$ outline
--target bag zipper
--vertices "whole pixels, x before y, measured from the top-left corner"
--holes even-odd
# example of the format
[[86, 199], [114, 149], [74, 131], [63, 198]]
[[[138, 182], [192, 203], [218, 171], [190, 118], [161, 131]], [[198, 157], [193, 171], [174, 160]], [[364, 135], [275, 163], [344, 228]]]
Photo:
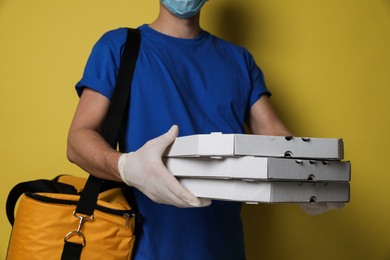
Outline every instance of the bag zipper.
[[[126, 219], [125, 230], [129, 229], [129, 222], [131, 217], [135, 217], [135, 211], [133, 210], [121, 210], [104, 207], [105, 206], [96, 205], [96, 210], [98, 210], [102, 212], [111, 214], [124, 217]], [[68, 205], [76, 205], [77, 207], [77, 201], [61, 199], [52, 198], [29, 192], [24, 193], [26, 196], [36, 200], [48, 203], [52, 203]], [[134, 219], [134, 223], [135, 225], [135, 221]]]

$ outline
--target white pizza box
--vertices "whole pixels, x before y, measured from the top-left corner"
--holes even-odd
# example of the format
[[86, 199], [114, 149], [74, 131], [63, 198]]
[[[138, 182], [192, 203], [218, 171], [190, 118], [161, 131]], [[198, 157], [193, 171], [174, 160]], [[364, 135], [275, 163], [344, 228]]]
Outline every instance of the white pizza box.
[[321, 183], [299, 182], [247, 182], [239, 180], [195, 179], [189, 178], [180, 178], [179, 180], [183, 186], [196, 196], [203, 198], [208, 198], [216, 200], [237, 201], [251, 203], [288, 203], [311, 202], [349, 202], [350, 196], [350, 187], [349, 183]]
[[185, 136], [176, 138], [174, 142], [167, 150], [164, 156], [169, 157], [182, 157], [221, 156], [225, 157], [232, 156], [252, 156], [275, 157], [309, 158], [311, 159], [340, 160], [344, 158], [343, 139], [319, 138], [285, 137], [277, 136], [254, 135], [246, 134], [223, 134], [213, 133], [211, 134], [205, 134]]
[[196, 158], [188, 157], [180, 158], [164, 158], [164, 162], [169, 171], [174, 175], [178, 177], [186, 177], [236, 179], [241, 179], [267, 181], [279, 181], [283, 180], [294, 181], [338, 182], [350, 182], [351, 166], [350, 162], [334, 161], [326, 161], [293, 159], [279, 158], [259, 157], [245, 156], [243, 157], [219, 157], [221, 159], [204, 157]]

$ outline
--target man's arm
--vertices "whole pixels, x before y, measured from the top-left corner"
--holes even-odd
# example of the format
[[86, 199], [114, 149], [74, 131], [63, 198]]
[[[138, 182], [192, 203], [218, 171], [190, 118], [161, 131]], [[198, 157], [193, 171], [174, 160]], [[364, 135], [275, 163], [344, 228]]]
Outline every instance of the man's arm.
[[109, 108], [110, 100], [101, 94], [89, 88], [85, 88], [83, 91], [71, 125], [68, 136], [68, 144], [67, 155], [69, 160], [81, 167], [81, 168], [97, 177], [110, 180], [121, 181], [117, 165], [117, 163], [121, 154], [115, 150], [111, 148], [101, 135], [105, 119]]
[[263, 94], [257, 102], [255, 102], [250, 110], [246, 123], [253, 134], [262, 135], [285, 136], [292, 136], [291, 132], [287, 128], [280, 119], [274, 110], [270, 103], [267, 95]]
[[[80, 99], [74, 118], [69, 131], [68, 140], [68, 149], [67, 154], [70, 161], [75, 163], [88, 172], [99, 178], [119, 181], [123, 181], [127, 184], [135, 187], [155, 202], [172, 205], [179, 207], [200, 207], [210, 205], [211, 200], [205, 199], [199, 199], [185, 189], [163, 164], [162, 159], [162, 155], [168, 146], [174, 141], [178, 134], [178, 126], [172, 127], [170, 131], [156, 138], [149, 141], [137, 151], [126, 154], [122, 154], [111, 148], [101, 135], [110, 102], [106, 97], [95, 91], [88, 88], [85, 88]], [[120, 170], [118, 163], [121, 157]]]
[[[252, 107], [249, 114], [247, 124], [251, 131], [255, 134], [262, 135], [285, 136], [293, 136], [277, 115], [270, 103], [267, 95], [263, 95]], [[345, 203], [298, 203], [299, 205], [307, 214], [312, 215], [322, 214], [329, 210], [334, 209], [340, 209], [344, 207]]]

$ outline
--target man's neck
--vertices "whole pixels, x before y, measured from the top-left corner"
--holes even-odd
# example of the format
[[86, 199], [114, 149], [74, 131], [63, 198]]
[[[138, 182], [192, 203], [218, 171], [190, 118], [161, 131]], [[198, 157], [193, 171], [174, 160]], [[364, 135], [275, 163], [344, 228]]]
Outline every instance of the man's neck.
[[182, 19], [177, 17], [172, 14], [160, 3], [160, 13], [156, 20], [152, 23], [149, 26], [153, 29], [164, 34], [174, 37], [179, 38], [189, 39], [197, 37], [200, 34], [201, 30], [199, 22], [199, 13], [193, 17], [186, 19]]

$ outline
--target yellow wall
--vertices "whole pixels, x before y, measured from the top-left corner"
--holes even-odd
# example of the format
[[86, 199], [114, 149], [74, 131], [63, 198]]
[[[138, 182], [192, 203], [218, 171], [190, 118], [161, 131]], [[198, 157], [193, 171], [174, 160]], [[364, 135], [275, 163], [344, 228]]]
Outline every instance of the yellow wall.
[[[390, 140], [389, 136], [390, 60], [390, 0], [276, 0], [210, 0], [203, 9], [202, 28], [228, 40], [247, 47], [265, 73], [267, 85], [273, 93], [272, 103], [289, 128], [298, 136], [343, 138], [345, 142], [345, 157], [352, 162], [351, 202], [341, 211], [333, 211], [321, 216], [308, 216], [295, 205], [245, 205], [243, 212], [248, 259], [390, 259], [390, 196], [388, 164]], [[0, 4], [0, 120], [1, 165], [0, 200], [0, 260], [5, 254], [11, 229], [5, 217], [5, 201], [9, 190], [18, 182], [40, 178], [51, 178], [58, 174], [84, 174], [77, 167], [69, 164], [65, 156], [67, 131], [78, 99], [73, 86], [80, 77], [91, 48], [96, 40], [107, 30], [123, 26], [134, 26], [151, 22], [158, 12], [157, 0], [119, 0], [115, 1], [89, 0], [50, 1], [2, 0]]]

